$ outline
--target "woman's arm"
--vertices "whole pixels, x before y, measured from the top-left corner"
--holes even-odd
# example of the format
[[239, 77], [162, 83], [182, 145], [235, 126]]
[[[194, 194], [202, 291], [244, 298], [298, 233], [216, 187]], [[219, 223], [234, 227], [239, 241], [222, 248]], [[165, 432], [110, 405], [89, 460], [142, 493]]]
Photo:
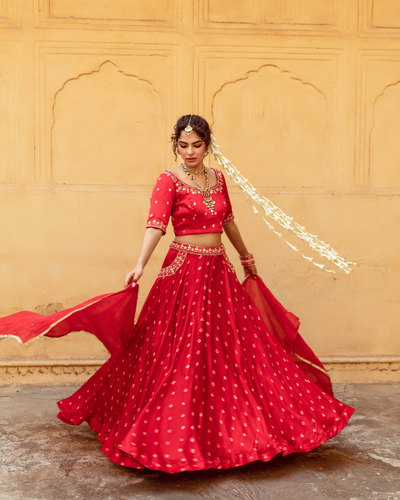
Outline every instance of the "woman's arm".
[[[246, 246], [244, 243], [238, 228], [234, 220], [223, 226], [223, 229], [228, 238], [240, 256], [245, 256], [249, 254]], [[244, 267], [244, 272], [246, 276], [250, 274], [257, 274], [257, 270], [255, 265], [251, 265], [253, 266]]]
[[143, 274], [143, 270], [146, 265], [163, 234], [163, 231], [160, 229], [148, 227], [145, 232], [138, 261], [135, 268], [126, 276], [125, 282], [125, 286], [136, 283]]

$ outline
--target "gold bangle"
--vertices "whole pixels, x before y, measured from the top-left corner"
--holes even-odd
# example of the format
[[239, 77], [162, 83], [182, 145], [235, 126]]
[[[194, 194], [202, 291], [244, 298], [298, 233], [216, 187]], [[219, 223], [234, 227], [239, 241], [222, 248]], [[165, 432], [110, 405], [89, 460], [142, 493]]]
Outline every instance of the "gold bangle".
[[251, 257], [253, 257], [251, 253], [249, 254], [248, 254], [244, 256], [239, 255], [240, 260], [245, 259]]
[[245, 256], [239, 256], [241, 264], [244, 267], [249, 267], [255, 265], [255, 260], [253, 255], [251, 254], [249, 254]]

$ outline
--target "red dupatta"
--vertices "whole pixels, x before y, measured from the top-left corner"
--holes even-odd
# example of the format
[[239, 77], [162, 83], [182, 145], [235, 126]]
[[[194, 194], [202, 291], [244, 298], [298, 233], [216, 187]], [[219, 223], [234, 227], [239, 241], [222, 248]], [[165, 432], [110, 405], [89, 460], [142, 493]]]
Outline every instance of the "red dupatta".
[[245, 289], [255, 303], [268, 329], [280, 343], [292, 359], [307, 376], [311, 380], [327, 393], [333, 395], [332, 385], [329, 377], [323, 365], [298, 332], [300, 321], [294, 314], [286, 310], [278, 300], [273, 295], [258, 275], [248, 275], [243, 283]]
[[19, 342], [27, 343], [41, 336], [52, 337], [61, 337], [71, 332], [84, 330], [95, 335], [104, 345], [111, 354], [118, 350], [132, 334], [138, 294], [138, 286], [130, 286], [118, 292], [100, 295], [76, 306], [47, 316], [27, 311], [23, 311], [0, 319], [0, 338], [15, 337]]

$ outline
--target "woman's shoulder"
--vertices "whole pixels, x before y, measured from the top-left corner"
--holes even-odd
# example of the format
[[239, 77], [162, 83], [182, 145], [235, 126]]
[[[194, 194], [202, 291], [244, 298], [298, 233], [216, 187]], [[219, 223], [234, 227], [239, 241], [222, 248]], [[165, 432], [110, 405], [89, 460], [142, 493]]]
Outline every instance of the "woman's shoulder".
[[223, 178], [224, 176], [222, 171], [216, 168], [212, 167], [210, 167], [212, 168], [210, 169], [214, 171], [217, 178]]
[[154, 191], [171, 191], [175, 192], [175, 184], [173, 176], [170, 176], [171, 172], [167, 170], [161, 172], [158, 176], [154, 186]]
[[159, 174], [157, 180], [157, 182], [173, 183], [174, 177], [173, 173], [172, 172], [168, 170], [165, 170]]
[[222, 184], [222, 185], [226, 186], [226, 180], [224, 174], [221, 170], [214, 168], [211, 169], [214, 170], [216, 176], [217, 182], [217, 184]]
[[174, 183], [179, 185], [183, 183], [184, 185], [186, 181], [182, 178], [181, 173], [182, 171], [179, 166], [170, 170], [166, 170], [160, 174], [170, 179], [170, 181]]
[[[178, 167], [170, 170], [165, 170], [159, 174], [157, 180], [157, 184], [167, 185], [177, 185], [179, 189], [183, 185], [188, 185], [187, 179], [182, 179], [181, 173], [181, 169]], [[215, 175], [215, 182], [212, 181], [212, 178], [210, 178], [211, 184], [217, 185], [225, 184], [225, 180], [223, 172], [213, 167], [208, 169], [213, 171]]]

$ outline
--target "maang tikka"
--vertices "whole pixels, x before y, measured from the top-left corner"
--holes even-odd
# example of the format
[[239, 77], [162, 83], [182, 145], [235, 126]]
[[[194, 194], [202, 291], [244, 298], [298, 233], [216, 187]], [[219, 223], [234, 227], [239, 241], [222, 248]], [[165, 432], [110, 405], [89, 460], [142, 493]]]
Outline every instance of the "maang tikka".
[[184, 130], [187, 135], [190, 135], [193, 131], [193, 129], [190, 124], [191, 118], [192, 115], [190, 115], [189, 121], [187, 126], [186, 126]]

